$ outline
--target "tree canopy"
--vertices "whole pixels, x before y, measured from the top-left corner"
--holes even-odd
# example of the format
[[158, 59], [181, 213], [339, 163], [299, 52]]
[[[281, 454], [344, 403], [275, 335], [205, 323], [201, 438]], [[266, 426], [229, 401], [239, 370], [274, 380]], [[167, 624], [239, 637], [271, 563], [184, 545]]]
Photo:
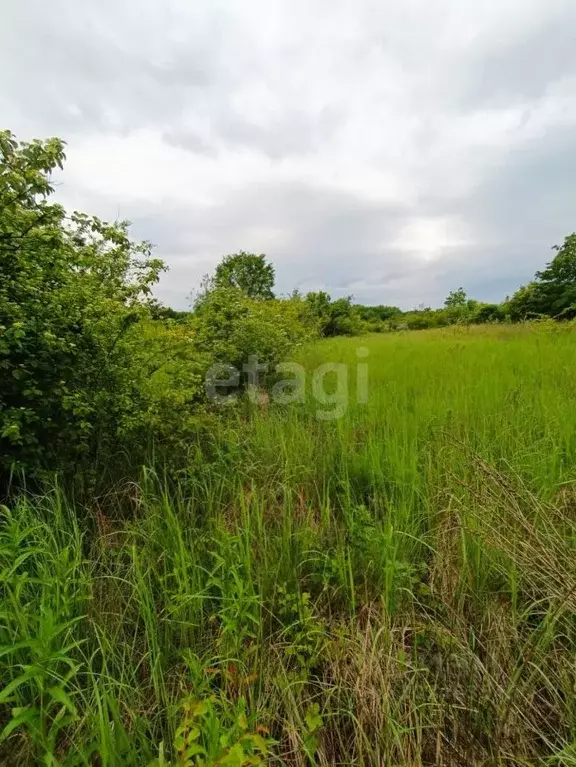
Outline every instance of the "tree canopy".
[[268, 300], [274, 297], [273, 291], [275, 276], [275, 271], [273, 265], [267, 261], [264, 254], [257, 255], [243, 251], [228, 255], [224, 257], [217, 267], [213, 280], [213, 287], [219, 288], [232, 287], [239, 288], [250, 298], [257, 300]]

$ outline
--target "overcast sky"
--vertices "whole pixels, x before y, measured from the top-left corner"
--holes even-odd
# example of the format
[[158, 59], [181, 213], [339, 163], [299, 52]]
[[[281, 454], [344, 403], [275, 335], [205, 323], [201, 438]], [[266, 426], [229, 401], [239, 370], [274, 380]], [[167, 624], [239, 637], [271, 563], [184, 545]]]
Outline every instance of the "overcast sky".
[[165, 302], [184, 309], [190, 292], [223, 255], [240, 249], [266, 253], [276, 266], [278, 291], [325, 289], [336, 296], [352, 293], [358, 301], [413, 307], [421, 303], [440, 305], [448, 291], [461, 285], [475, 298], [500, 301], [553, 256], [549, 248], [576, 227], [576, 0], [95, 0], [16, 0], [4, 4], [0, 29], [0, 112], [2, 123], [23, 138], [61, 136], [68, 142], [66, 167], [59, 180], [58, 195], [66, 205], [105, 217], [131, 219], [136, 236], [151, 240], [170, 267], [156, 293]]

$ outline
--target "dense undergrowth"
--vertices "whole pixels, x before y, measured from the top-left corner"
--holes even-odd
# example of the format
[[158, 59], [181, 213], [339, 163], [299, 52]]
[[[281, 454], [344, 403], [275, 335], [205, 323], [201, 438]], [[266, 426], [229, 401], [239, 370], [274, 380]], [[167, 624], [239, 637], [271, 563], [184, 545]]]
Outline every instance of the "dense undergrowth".
[[[576, 494], [575, 342], [570, 326], [469, 328], [323, 341], [302, 349], [299, 360], [309, 374], [323, 361], [347, 363], [350, 386], [347, 410], [338, 420], [317, 419], [318, 402], [308, 394], [305, 403], [238, 406], [213, 425], [211, 458], [175, 479], [158, 464], [141, 469], [139, 482], [124, 483], [82, 504], [56, 486], [44, 494], [25, 493], [3, 510], [0, 531], [0, 706], [3, 763], [14, 765], [198, 765], [203, 764], [368, 765], [576, 765]], [[367, 404], [356, 402], [357, 346], [368, 349], [369, 395]]]

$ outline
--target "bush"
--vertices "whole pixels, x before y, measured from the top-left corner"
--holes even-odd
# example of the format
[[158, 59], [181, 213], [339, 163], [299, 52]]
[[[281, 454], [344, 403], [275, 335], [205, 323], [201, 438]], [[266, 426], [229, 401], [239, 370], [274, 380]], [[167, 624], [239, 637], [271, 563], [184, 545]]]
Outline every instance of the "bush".
[[19, 144], [9, 132], [0, 133], [0, 494], [16, 473], [40, 480], [56, 470], [66, 476], [83, 476], [84, 484], [93, 485], [110, 467], [117, 477], [138, 469], [153, 441], [173, 465], [181, 460], [198, 426], [204, 395], [204, 373], [213, 358], [193, 347], [193, 330], [185, 315], [159, 311], [159, 304], [150, 299], [150, 291], [165, 266], [151, 255], [150, 244], [131, 241], [128, 222], [108, 223], [78, 212], [68, 216], [61, 206], [50, 203], [50, 173], [64, 162], [64, 144], [56, 139]]
[[471, 320], [477, 324], [499, 322], [505, 321], [505, 313], [501, 305], [495, 304], [479, 304], [472, 315]]
[[312, 317], [316, 320], [320, 334], [325, 337], [329, 337], [341, 335], [355, 335], [362, 332], [363, 326], [359, 310], [353, 305], [351, 296], [332, 301], [327, 293], [322, 291], [308, 293], [305, 299]]
[[72, 466], [82, 456], [93, 461], [100, 452], [116, 448], [117, 427], [127, 409], [134, 412], [140, 406], [136, 381], [140, 376], [133, 363], [133, 353], [122, 340], [149, 313], [143, 302], [163, 268], [162, 262], [151, 257], [150, 244], [131, 242], [126, 221], [112, 224], [78, 213], [68, 217], [61, 206], [48, 203], [51, 192], [50, 172], [64, 163], [64, 144], [57, 139], [18, 144], [10, 133], [0, 133], [0, 406], [0, 474], [22, 469], [33, 472]]
[[262, 301], [250, 299], [240, 288], [215, 288], [207, 294], [191, 320], [195, 347], [205, 355], [211, 364], [231, 365], [241, 371], [244, 364], [248, 363], [250, 357], [257, 357], [259, 362], [272, 368], [288, 356], [294, 347], [312, 338], [315, 334], [315, 327], [304, 303], [298, 299], [274, 299]]

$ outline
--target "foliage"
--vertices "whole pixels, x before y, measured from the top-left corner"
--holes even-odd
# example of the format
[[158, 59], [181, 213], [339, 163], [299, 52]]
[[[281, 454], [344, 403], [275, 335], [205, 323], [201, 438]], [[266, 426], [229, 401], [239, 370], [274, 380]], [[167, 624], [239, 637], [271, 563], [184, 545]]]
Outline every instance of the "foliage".
[[246, 701], [241, 698], [232, 712], [228, 713], [229, 706], [225, 706], [214, 696], [198, 701], [192, 697], [182, 702], [182, 720], [177, 730], [174, 743], [177, 755], [175, 767], [209, 767], [217, 765], [232, 767], [247, 767], [251, 765], [265, 765], [271, 752], [272, 741], [267, 739], [257, 732], [250, 732], [246, 712]]
[[79, 213], [67, 217], [62, 207], [47, 201], [52, 191], [49, 174], [64, 161], [63, 143], [55, 139], [18, 144], [8, 132], [0, 134], [0, 349], [0, 466], [3, 471], [62, 468], [82, 457], [92, 461], [101, 449], [111, 449], [116, 437], [116, 426], [127, 408], [137, 413], [141, 408], [135, 380], [138, 374], [131, 363], [132, 353], [123, 340], [148, 312], [141, 299], [148, 296], [164, 265], [151, 256], [150, 244], [130, 241], [127, 222], [108, 223]]
[[477, 324], [500, 322], [504, 321], [506, 317], [504, 309], [501, 305], [489, 303], [477, 303], [471, 315], [471, 321]]
[[305, 300], [311, 314], [318, 324], [320, 334], [325, 337], [341, 335], [355, 335], [361, 332], [362, 327], [358, 310], [352, 303], [352, 297], [350, 296], [334, 300], [324, 291], [307, 293]]
[[212, 289], [197, 309], [191, 323], [195, 347], [210, 358], [212, 364], [220, 363], [224, 366], [233, 366], [241, 373], [252, 358], [256, 358], [259, 364], [266, 365], [271, 372], [280, 361], [287, 358], [294, 348], [313, 337], [314, 327], [311, 322], [307, 322], [302, 302], [297, 299], [260, 301], [250, 299], [241, 289], [228, 287]]
[[266, 256], [262, 254], [258, 255], [241, 251], [237, 253], [225, 256], [218, 265], [211, 283], [211, 288], [236, 288], [242, 291], [250, 298], [254, 300], [268, 300], [274, 297], [273, 291], [275, 274], [273, 265], [266, 261]]
[[557, 254], [544, 270], [536, 273], [536, 300], [542, 313], [555, 317], [563, 317], [567, 318], [576, 315], [576, 232], [566, 237], [562, 246], [554, 246]]
[[[126, 767], [225, 764], [395, 765], [460, 764], [571, 764], [574, 739], [576, 572], [575, 544], [576, 414], [573, 407], [574, 325], [551, 322], [457, 326], [421, 333], [393, 333], [363, 338], [370, 364], [369, 403], [357, 402], [351, 374], [349, 410], [336, 422], [317, 420], [314, 398], [295, 406], [246, 413], [235, 409], [217, 423], [220, 450], [195, 473], [167, 482], [160, 465], [149, 465], [137, 484], [92, 499], [88, 508], [56, 486], [49, 494], [14, 498], [0, 520], [0, 762], [20, 767], [39, 765]], [[309, 374], [326, 362], [357, 365], [357, 338], [336, 338], [301, 347], [297, 359]], [[151, 338], [165, 327], [156, 319], [132, 326]]]
[[151, 245], [131, 240], [128, 222], [109, 223], [82, 213], [67, 214], [61, 206], [50, 202], [52, 171], [64, 164], [64, 144], [57, 139], [19, 143], [7, 132], [0, 134], [0, 484], [6, 487], [15, 473], [40, 480], [52, 471], [81, 478], [92, 488], [109, 466], [117, 477], [130, 476], [152, 447], [171, 471], [184, 466], [202, 438], [206, 410], [204, 376], [215, 362], [242, 366], [253, 356], [274, 366], [298, 344], [314, 335], [315, 325], [301, 300], [272, 300], [274, 269], [263, 257], [242, 252], [225, 258], [216, 271], [213, 288], [207, 293], [194, 315], [165, 308], [150, 293], [165, 265], [152, 256]]
[[368, 322], [375, 321], [379, 321], [383, 322], [389, 320], [402, 314], [401, 310], [398, 307], [381, 305], [373, 306], [369, 306], [357, 305], [356, 307], [360, 317], [364, 321]]
[[456, 290], [451, 291], [447, 297], [444, 302], [444, 306], [448, 309], [464, 309], [467, 304], [467, 295], [465, 290], [461, 287]]
[[505, 304], [505, 308], [514, 321], [546, 316], [558, 319], [570, 319], [576, 316], [576, 234], [571, 234], [565, 238], [563, 245], [554, 247], [557, 253], [553, 260], [548, 264], [544, 270], [537, 272], [533, 281], [527, 285], [520, 287], [512, 297]]
[[184, 321], [189, 318], [191, 312], [185, 311], [177, 311], [168, 306], [162, 304], [161, 302], [154, 298], [149, 298], [146, 304], [152, 318], [152, 319], [164, 321], [169, 320], [180, 322]]
[[541, 313], [540, 311], [541, 307], [537, 294], [537, 288], [536, 283], [532, 282], [519, 288], [510, 299], [505, 302], [505, 309], [513, 321], [523, 321], [527, 319], [538, 317]]
[[[4, 483], [18, 469], [36, 480], [33, 495], [20, 486], [0, 509], [0, 762], [17, 765], [117, 765], [382, 764], [571, 764], [574, 760], [575, 473], [576, 451], [572, 372], [576, 363], [573, 322], [506, 323], [533, 317], [569, 319], [575, 306], [576, 236], [571, 234], [548, 266], [504, 304], [483, 304], [453, 290], [442, 309], [353, 306], [351, 297], [334, 300], [324, 292], [273, 298], [274, 270], [264, 257], [241, 253], [225, 258], [193, 312], [174, 312], [150, 294], [163, 268], [146, 243], [133, 243], [127, 222], [110, 224], [51, 203], [51, 173], [64, 164], [64, 145], [56, 139], [21, 144], [6, 132], [0, 136], [0, 463]], [[327, 363], [339, 362], [348, 373], [348, 400], [337, 421], [318, 419], [318, 402], [309, 396], [295, 406], [216, 409], [206, 398], [206, 376], [215, 365], [236, 367], [244, 386], [243, 366], [253, 358], [270, 369], [294, 355], [309, 377]], [[358, 340], [333, 337], [367, 331], [428, 329], [429, 333], [363, 337], [370, 368], [368, 402], [359, 395]], [[53, 471], [75, 481], [62, 484]]]

